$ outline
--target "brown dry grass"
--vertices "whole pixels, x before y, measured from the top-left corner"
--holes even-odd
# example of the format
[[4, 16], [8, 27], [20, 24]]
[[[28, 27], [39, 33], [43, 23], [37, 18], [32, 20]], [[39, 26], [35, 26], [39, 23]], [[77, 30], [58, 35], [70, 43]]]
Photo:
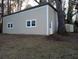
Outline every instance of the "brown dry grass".
[[78, 59], [78, 55], [77, 51], [78, 53], [77, 41], [78, 37], [77, 39], [77, 33], [71, 33], [69, 34], [65, 36], [66, 35], [61, 35], [55, 34], [51, 36], [47, 37], [43, 36], [26, 35], [12, 35], [4, 34], [0, 34], [0, 59]]

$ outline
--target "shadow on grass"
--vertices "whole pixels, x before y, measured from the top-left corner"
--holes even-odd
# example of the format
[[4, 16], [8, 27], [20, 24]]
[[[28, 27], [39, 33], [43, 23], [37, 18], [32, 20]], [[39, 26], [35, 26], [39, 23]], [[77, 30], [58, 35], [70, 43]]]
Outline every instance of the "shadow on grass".
[[78, 42], [78, 33], [69, 33], [59, 34], [58, 33], [45, 37], [48, 39], [46, 40], [58, 41], [62, 41], [73, 42], [71, 41], [75, 42]]

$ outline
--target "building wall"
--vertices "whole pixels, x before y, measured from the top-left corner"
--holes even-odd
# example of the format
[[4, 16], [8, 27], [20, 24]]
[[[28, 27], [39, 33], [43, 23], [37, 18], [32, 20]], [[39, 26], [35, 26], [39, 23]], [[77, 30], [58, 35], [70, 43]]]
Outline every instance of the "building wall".
[[[46, 5], [41, 7], [40, 7], [26, 11], [11, 15], [7, 16], [3, 18], [3, 33], [14, 34], [27, 34], [40, 35], [50, 35], [50, 30], [49, 25], [51, 22], [52, 20], [52, 27], [53, 25], [52, 30], [53, 31], [52, 34], [56, 32], [57, 30], [58, 23], [57, 22], [57, 12], [53, 10], [50, 6]], [[31, 19], [36, 19], [36, 27], [28, 28], [26, 28], [26, 20], [33, 20]], [[7, 27], [7, 23], [13, 23], [14, 24], [13, 27], [14, 25], [13, 29], [8, 29]]]
[[55, 10], [50, 7], [48, 7], [48, 21], [49, 19], [48, 26], [49, 26], [48, 29], [48, 34], [50, 34], [50, 25], [52, 21], [52, 34], [56, 32], [57, 32], [58, 28], [58, 18], [57, 13], [58, 12], [54, 11]]
[[[47, 6], [48, 5], [44, 6], [33, 9], [26, 11], [15, 14], [8, 16], [4, 17], [3, 20], [3, 33], [16, 34], [35, 34], [44, 35], [48, 34], [46, 33], [47, 31], [46, 27], [47, 29], [46, 23], [47, 25], [47, 21], [45, 20], [47, 20], [46, 15], [47, 11], [46, 10]], [[26, 20], [31, 20], [32, 19], [36, 19], [36, 27], [30, 28], [26, 28]], [[8, 29], [7, 27], [7, 23], [13, 23], [14, 24], [14, 28], [12, 29]]]

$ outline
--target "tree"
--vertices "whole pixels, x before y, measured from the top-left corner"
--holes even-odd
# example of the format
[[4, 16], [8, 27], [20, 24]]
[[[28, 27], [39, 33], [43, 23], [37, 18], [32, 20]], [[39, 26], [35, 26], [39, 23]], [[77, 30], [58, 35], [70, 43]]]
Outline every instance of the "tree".
[[56, 4], [56, 7], [58, 15], [58, 33], [64, 33], [65, 31], [65, 20], [64, 11], [62, 9], [62, 1], [60, 0], [55, 0]]
[[[1, 0], [2, 4], [1, 2], [1, 19], [3, 23], [3, 19], [4, 11], [4, 0]], [[0, 24], [0, 31], [2, 32], [3, 29], [2, 28], [3, 24]]]
[[2, 2], [1, 5], [1, 14], [2, 12], [1, 17], [3, 17], [4, 11], [4, 0], [0, 1]]
[[[69, 0], [69, 6], [67, 15], [67, 19], [68, 23], [72, 23], [72, 18], [77, 12], [78, 14], [78, 9], [77, 4], [78, 6], [77, 0]], [[76, 8], [75, 13], [73, 13], [74, 11], [73, 12], [74, 6]], [[77, 11], [76, 12], [76, 10], [77, 10]]]
[[7, 7], [8, 5], [7, 9], [7, 13], [10, 14], [11, 14], [11, 0], [7, 0]]

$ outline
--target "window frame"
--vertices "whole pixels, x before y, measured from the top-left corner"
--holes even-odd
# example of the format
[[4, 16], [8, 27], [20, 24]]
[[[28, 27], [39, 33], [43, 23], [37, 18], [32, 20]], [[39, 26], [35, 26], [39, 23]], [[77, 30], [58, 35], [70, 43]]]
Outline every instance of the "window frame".
[[[36, 19], [31, 19], [33, 20], [26, 20], [26, 28], [31, 28], [36, 27]], [[35, 21], [35, 26], [32, 26], [32, 21]], [[27, 22], [30, 21], [30, 26], [27, 26]]]
[[29, 27], [28, 25], [27, 27], [27, 22], [32, 20], [26, 20], [26, 28], [31, 28], [31, 22]]
[[28, 20], [26, 26], [29, 27], [31, 26], [31, 22], [29, 21]]
[[[13, 23], [12, 22], [8, 22], [10, 23], [7, 23], [7, 28], [9, 29], [13, 29], [14, 27]], [[8, 25], [9, 25], [9, 26], [8, 27]]]
[[[36, 19], [32, 19], [34, 20], [31, 20], [31, 25], [32, 27], [36, 27]], [[35, 26], [32, 26], [32, 21], [35, 21]]]

